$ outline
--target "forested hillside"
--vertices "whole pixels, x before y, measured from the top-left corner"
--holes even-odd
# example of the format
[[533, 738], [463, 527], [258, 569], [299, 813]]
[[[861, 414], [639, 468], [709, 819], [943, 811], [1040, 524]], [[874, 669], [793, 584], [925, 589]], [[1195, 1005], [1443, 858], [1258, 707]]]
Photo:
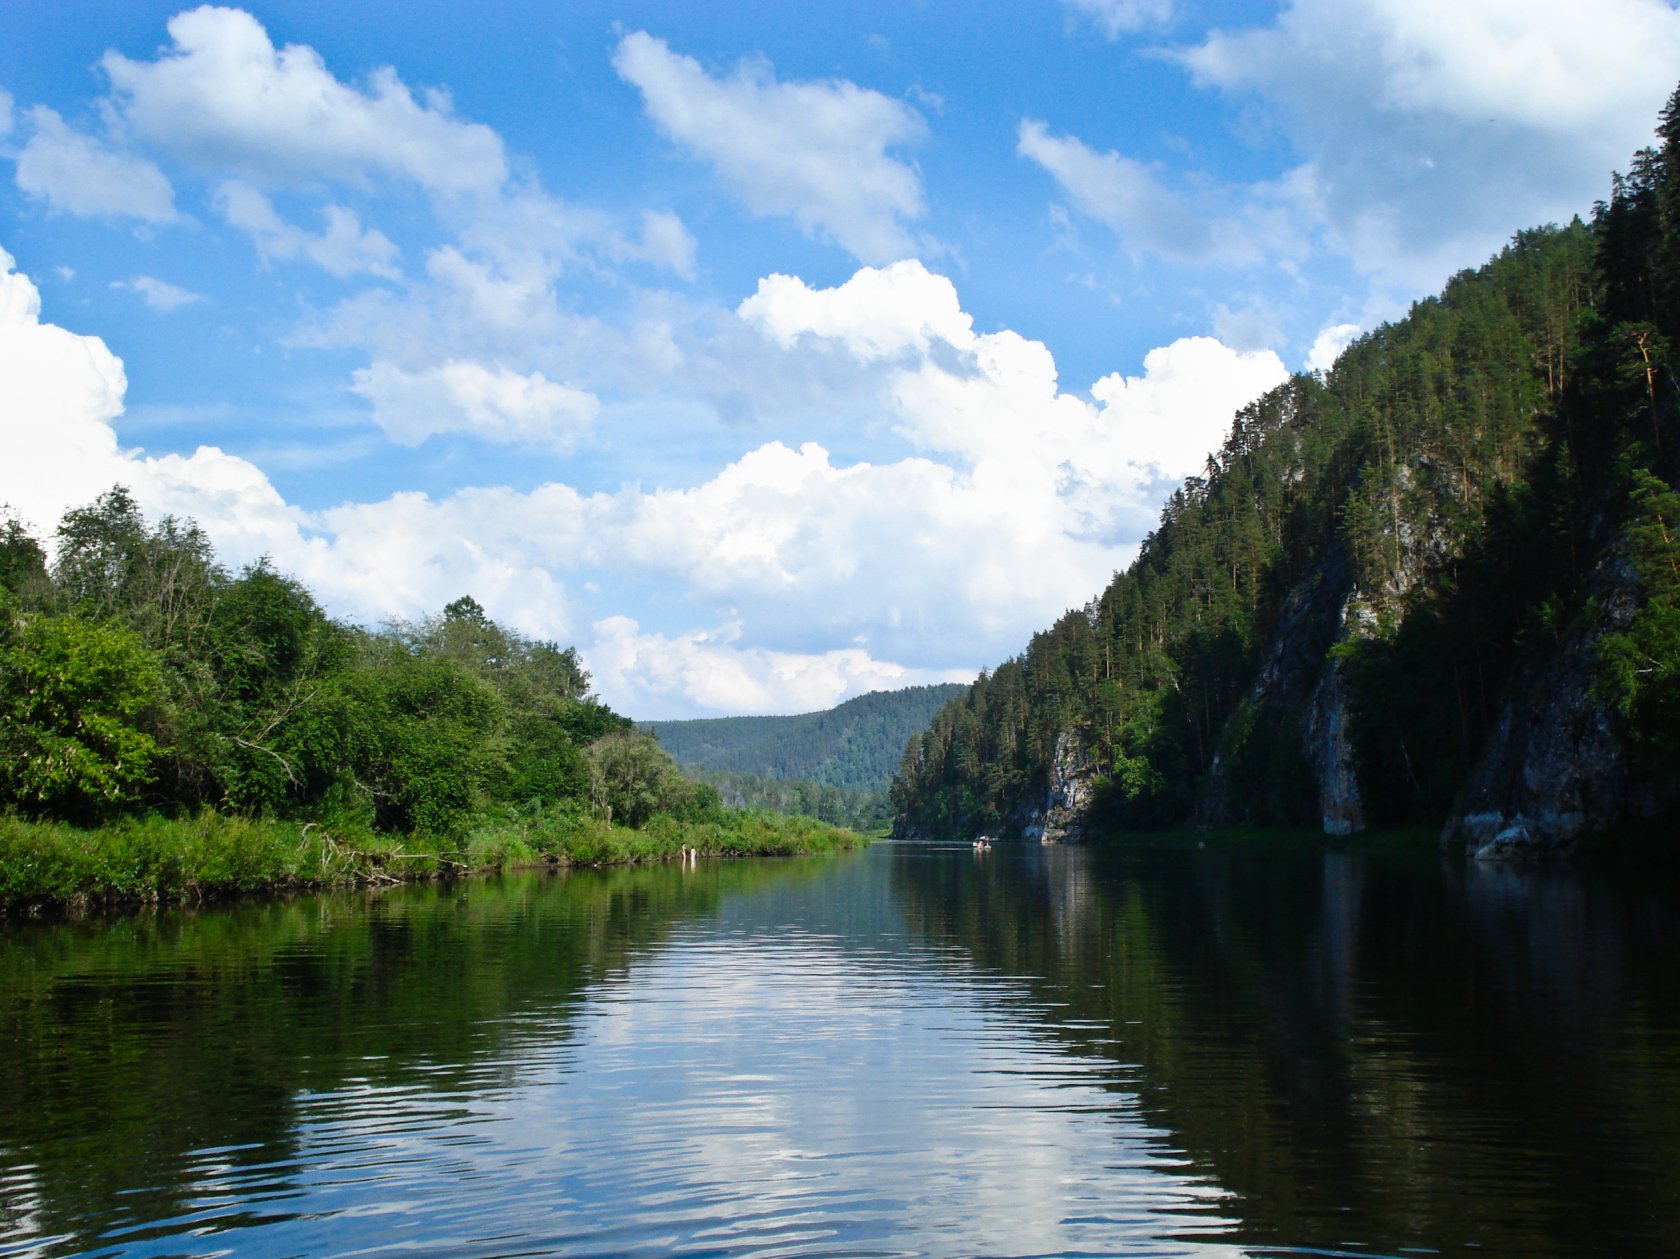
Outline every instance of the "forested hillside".
[[686, 765], [680, 768], [684, 775], [715, 790], [726, 805], [740, 809], [765, 809], [788, 815], [812, 818], [862, 833], [883, 833], [891, 827], [892, 815], [888, 792], [836, 787], [806, 779], [774, 778], [756, 774], [708, 770]]
[[959, 684], [947, 684], [868, 693], [825, 711], [791, 716], [738, 717], [642, 723], [642, 729], [653, 734], [690, 777], [715, 788], [727, 804], [809, 816], [862, 831], [882, 830], [892, 818], [886, 791], [908, 740], [920, 734], [943, 706], [964, 690]]
[[1639, 153], [1591, 223], [1522, 231], [1498, 257], [1351, 346], [1326, 375], [1300, 375], [1237, 414], [1225, 445], [1170, 500], [1135, 562], [1089, 605], [1068, 613], [947, 707], [907, 750], [892, 791], [898, 830], [908, 834], [1039, 824], [1065, 806], [1079, 820], [1123, 827], [1317, 821], [1338, 832], [1377, 822], [1454, 822], [1473, 843], [1497, 836], [1565, 845], [1583, 829], [1664, 807], [1680, 712], [1680, 496], [1675, 495], [1674, 352], [1680, 328], [1680, 92], [1661, 116], [1660, 147]]
[[964, 689], [952, 684], [868, 693], [824, 711], [791, 716], [737, 717], [643, 723], [642, 728], [653, 734], [669, 754], [681, 764], [724, 773], [750, 774], [769, 779], [799, 779], [838, 788], [875, 792], [886, 790], [909, 738], [922, 732], [940, 709]]

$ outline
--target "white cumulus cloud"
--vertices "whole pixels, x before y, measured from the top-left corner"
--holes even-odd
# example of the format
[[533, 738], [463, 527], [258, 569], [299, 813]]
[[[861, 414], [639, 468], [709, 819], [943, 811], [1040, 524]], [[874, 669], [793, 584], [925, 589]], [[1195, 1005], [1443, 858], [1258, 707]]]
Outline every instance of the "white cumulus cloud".
[[1305, 364], [1306, 370], [1314, 372], [1328, 371], [1340, 355], [1363, 331], [1357, 323], [1338, 323], [1326, 327], [1317, 334], [1309, 351]]
[[817, 712], [863, 692], [942, 682], [972, 680], [972, 670], [913, 670], [874, 658], [857, 647], [804, 654], [771, 651], [739, 645], [740, 626], [731, 625], [674, 636], [644, 632], [634, 619], [616, 615], [594, 623], [588, 662], [597, 684], [623, 697], [631, 712], [667, 707], [676, 699], [699, 711], [764, 714]]
[[65, 509], [86, 503], [118, 482], [129, 486], [150, 511], [196, 515], [236, 563], [268, 552], [301, 572], [307, 557], [299, 527], [302, 515], [287, 507], [264, 475], [249, 463], [211, 447], [201, 447], [190, 456], [146, 457], [142, 452], [121, 449], [113, 423], [122, 413], [127, 380], [122, 363], [98, 337], [78, 335], [40, 319], [40, 293], [27, 277], [14, 271], [11, 256], [0, 248], [0, 494], [46, 542]]
[[637, 565], [667, 564], [721, 605], [737, 608], [752, 631], [810, 632], [817, 621], [832, 643], [862, 635], [872, 652], [906, 664], [935, 667], [940, 643], [960, 634], [991, 660], [1016, 649], [1049, 606], [1068, 606], [1094, 595], [1153, 522], [1166, 482], [1200, 470], [1208, 452], [1221, 442], [1235, 410], [1287, 377], [1282, 363], [1269, 351], [1241, 353], [1207, 338], [1188, 338], [1150, 353], [1139, 376], [1112, 375], [1095, 384], [1091, 401], [1061, 390], [1049, 350], [1012, 332], [975, 333], [948, 280], [911, 261], [864, 270], [843, 285], [817, 290], [790, 276], [769, 276], [740, 308], [741, 318], [791, 355], [823, 345], [874, 370], [888, 421], [927, 454], [883, 464], [839, 464], [817, 443], [764, 445], [693, 489], [658, 491], [614, 503], [624, 515], [600, 536], [618, 540]]
[[887, 262], [912, 253], [913, 243], [905, 225], [924, 213], [921, 179], [914, 166], [888, 152], [917, 143], [926, 129], [921, 115], [901, 102], [848, 81], [782, 82], [760, 61], [743, 62], [726, 78], [713, 78], [695, 59], [673, 52], [664, 41], [641, 31], [622, 38], [613, 59], [619, 75], [640, 90], [649, 116], [670, 137], [706, 161], [755, 214], [790, 216], [810, 235], [831, 239], [865, 262]]
[[110, 485], [109, 474], [119, 461], [116, 438], [109, 422], [120, 413], [127, 381], [122, 364], [98, 338], [78, 336], [62, 328], [40, 322], [40, 294], [28, 277], [14, 271], [12, 257], [0, 248], [0, 433], [4, 442], [6, 475], [0, 496], [39, 530], [49, 530], [67, 505], [88, 499]]
[[526, 374], [469, 361], [453, 360], [413, 373], [389, 362], [379, 361], [354, 373], [352, 389], [373, 404], [375, 420], [393, 440], [411, 447], [438, 433], [465, 432], [489, 441], [541, 446], [560, 451], [569, 450], [578, 435], [592, 424], [599, 411], [599, 402], [592, 394], [547, 379], [540, 371]]
[[754, 295], [739, 304], [738, 315], [785, 348], [805, 337], [836, 340], [861, 361], [898, 357], [908, 351], [925, 354], [938, 342], [965, 346], [973, 344], [972, 319], [961, 309], [955, 286], [945, 277], [929, 272], [920, 262], [907, 261], [880, 268], [864, 268], [839, 287], [816, 291], [796, 277], [776, 274], [761, 280]]
[[174, 16], [167, 26], [173, 44], [152, 61], [134, 61], [112, 50], [101, 63], [114, 89], [116, 108], [127, 128], [140, 140], [216, 174], [234, 173], [258, 185], [311, 183], [320, 179], [359, 180], [372, 173], [398, 177], [443, 194], [496, 193], [508, 177], [507, 161], [500, 138], [490, 127], [457, 119], [447, 95], [433, 91], [417, 96], [389, 67], [374, 72], [364, 90], [338, 81], [313, 49], [297, 44], [277, 49], [258, 20], [242, 10], [204, 6]]
[[34, 132], [17, 158], [16, 178], [19, 188], [29, 195], [45, 200], [53, 209], [84, 217], [104, 216], [133, 218], [150, 223], [170, 223], [177, 219], [172, 186], [161, 170], [147, 159], [113, 149], [97, 139], [74, 130], [51, 108], [37, 106], [29, 112]]
[[[568, 485], [466, 487], [440, 498], [412, 491], [308, 513], [288, 504], [258, 466], [214, 447], [156, 457], [119, 447], [123, 367], [99, 341], [41, 322], [39, 293], [7, 260], [0, 278], [0, 494], [44, 534], [62, 511], [121, 481], [147, 509], [197, 517], [230, 564], [269, 554], [338, 613], [367, 621], [424, 614], [465, 592], [520, 630], [578, 644], [608, 701], [637, 716], [813, 709], [877, 687], [957, 677], [1016, 652], [1051, 610], [1085, 602], [1134, 551], [1172, 477], [1196, 470], [1239, 406], [1284, 377], [1276, 358], [1193, 337], [1151, 352], [1138, 376], [1109, 375], [1085, 397], [1062, 391], [1048, 349], [1013, 332], [977, 333], [949, 281], [912, 262], [861, 271], [845, 284], [818, 290], [790, 277], [768, 277], [734, 318], [768, 359], [826, 353], [875, 378], [886, 419], [923, 452], [883, 463], [838, 460], [820, 443], [763, 442], [696, 483], [585, 494]], [[403, 440], [451, 430], [551, 446], [571, 439], [594, 415], [594, 399], [542, 375], [459, 358], [433, 366], [376, 359], [357, 383]], [[592, 590], [640, 587], [662, 591], [652, 603], [592, 607]]]
[[1177, 481], [1202, 471], [1208, 454], [1223, 440], [1235, 411], [1287, 377], [1283, 364], [1271, 350], [1239, 352], [1210, 337], [1190, 337], [1150, 351], [1145, 357], [1142, 376], [1106, 375], [1092, 386], [1092, 393], [1115, 422], [1115, 442], [1131, 464], [1155, 469], [1157, 477]]
[[[1143, 377], [1106, 376], [1091, 389], [1098, 407], [1062, 391], [1048, 347], [1009, 331], [976, 333], [948, 278], [931, 273], [918, 261], [904, 261], [882, 269], [864, 268], [844, 284], [819, 291], [789, 276], [769, 276], [740, 308], [741, 316], [784, 345], [811, 338], [833, 341], [861, 360], [889, 360], [889, 394], [902, 432], [923, 448], [959, 454], [990, 477], [1057, 478], [1068, 472], [1106, 476], [1117, 495], [1154, 476], [1179, 477], [1197, 469], [1228, 427], [1233, 411], [1288, 375], [1271, 350], [1237, 351], [1211, 338], [1184, 338], [1145, 356]], [[1135, 440], [1115, 442], [1108, 426], [1131, 422], [1138, 429]]]

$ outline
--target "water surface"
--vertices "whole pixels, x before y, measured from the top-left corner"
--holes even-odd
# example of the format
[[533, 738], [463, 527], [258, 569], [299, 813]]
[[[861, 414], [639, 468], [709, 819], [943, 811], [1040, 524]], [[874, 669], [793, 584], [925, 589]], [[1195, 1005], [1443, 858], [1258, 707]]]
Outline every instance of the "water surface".
[[1322, 1254], [1674, 1255], [1680, 1232], [1680, 963], [1673, 884], [1658, 877], [1478, 870], [1394, 845], [1180, 842], [1097, 849], [883, 845], [843, 858], [538, 875], [53, 925], [0, 925], [0, 1255], [1237, 1255]]

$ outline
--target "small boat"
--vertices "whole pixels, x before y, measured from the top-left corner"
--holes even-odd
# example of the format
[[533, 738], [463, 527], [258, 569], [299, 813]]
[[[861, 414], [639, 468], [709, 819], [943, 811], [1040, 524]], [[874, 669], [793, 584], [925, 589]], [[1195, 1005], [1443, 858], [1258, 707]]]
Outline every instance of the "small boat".
[[973, 840], [973, 846], [975, 850], [989, 850], [993, 843], [992, 838], [982, 833]]

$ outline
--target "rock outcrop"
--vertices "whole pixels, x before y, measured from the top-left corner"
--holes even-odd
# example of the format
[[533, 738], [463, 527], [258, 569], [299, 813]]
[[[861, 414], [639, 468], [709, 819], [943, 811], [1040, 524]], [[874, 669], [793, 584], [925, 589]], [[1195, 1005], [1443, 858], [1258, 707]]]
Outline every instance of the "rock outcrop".
[[1520, 674], [1483, 749], [1482, 756], [1442, 832], [1443, 846], [1460, 846], [1478, 860], [1527, 860], [1566, 857], [1584, 835], [1659, 814], [1680, 796], [1680, 783], [1655, 781], [1636, 773], [1618, 736], [1613, 711], [1595, 695], [1593, 683], [1598, 645], [1606, 635], [1626, 629], [1638, 605], [1637, 578], [1625, 558], [1613, 556], [1601, 565], [1591, 584], [1584, 617], [1546, 657]]
[[1363, 830], [1366, 823], [1349, 734], [1350, 717], [1345, 684], [1339, 662], [1330, 658], [1325, 664], [1312, 697], [1307, 728], [1307, 750], [1318, 791], [1321, 828], [1327, 835], [1344, 836]]
[[1022, 828], [1026, 838], [1039, 838], [1045, 843], [1075, 841], [1082, 837], [1085, 818], [1093, 796], [1097, 771], [1081, 741], [1073, 731], [1062, 731], [1057, 738], [1043, 811], [1037, 818]]
[[[1329, 834], [1344, 835], [1363, 829], [1365, 823], [1348, 731], [1349, 715], [1341, 668], [1328, 649], [1358, 630], [1354, 590], [1345, 554], [1338, 545], [1330, 550], [1316, 569], [1290, 592], [1260, 669], [1246, 696], [1246, 711], [1279, 719], [1257, 723], [1257, 729], [1285, 729], [1301, 737], [1303, 755], [1311, 770], [1322, 828]], [[1194, 824], [1207, 828], [1265, 821], [1252, 814], [1253, 801], [1233, 800], [1229, 750], [1215, 757], [1195, 809]]]

